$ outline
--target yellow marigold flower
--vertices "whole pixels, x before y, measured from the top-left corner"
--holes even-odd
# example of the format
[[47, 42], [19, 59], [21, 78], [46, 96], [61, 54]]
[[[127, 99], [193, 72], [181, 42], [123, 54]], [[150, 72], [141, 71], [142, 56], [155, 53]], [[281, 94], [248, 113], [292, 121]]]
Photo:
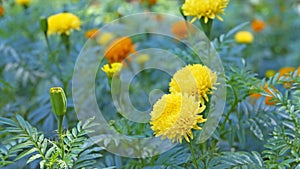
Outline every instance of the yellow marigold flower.
[[254, 39], [253, 35], [249, 32], [247, 31], [240, 31], [236, 33], [235, 36], [235, 41], [239, 43], [243, 43], [248, 44], [252, 43]]
[[85, 32], [85, 36], [87, 39], [91, 38], [95, 38], [99, 33], [98, 29], [91, 29]]
[[255, 19], [257, 20], [253, 20], [251, 24], [252, 30], [255, 32], [259, 32], [265, 29], [265, 22], [261, 20]]
[[204, 22], [207, 23], [209, 19], [213, 19], [217, 18], [221, 21], [223, 21], [223, 20], [220, 15], [220, 14], [224, 14], [224, 10], [227, 6], [229, 2], [229, 0], [185, 0], [185, 2], [182, 7], [183, 14], [186, 16], [192, 16], [194, 17], [191, 22], [193, 22], [197, 19], [199, 19], [204, 18]]
[[179, 39], [183, 39], [188, 37], [188, 34], [189, 30], [191, 32], [195, 32], [195, 28], [193, 27], [191, 23], [183, 21], [178, 21], [174, 23], [173, 23], [171, 28], [171, 32], [175, 35], [175, 37]]
[[276, 73], [276, 71], [271, 69], [269, 71], [268, 69], [265, 73], [265, 75], [268, 79], [269, 78], [273, 77]]
[[71, 30], [76, 29], [76, 30], [80, 30], [80, 19], [75, 15], [71, 13], [61, 13], [50, 16], [48, 19], [48, 34], [55, 34], [53, 33], [64, 34], [69, 35]]
[[114, 34], [105, 32], [106, 33], [101, 33], [100, 37], [97, 39], [97, 41], [100, 45], [104, 45], [108, 43], [108, 42], [114, 38]]
[[111, 43], [109, 45], [107, 49], [106, 48], [105, 57], [108, 59], [109, 63], [120, 62], [121, 62], [132, 53], [136, 52], [135, 51], [135, 45], [134, 45], [129, 37], [122, 37], [115, 40]]
[[0, 5], [0, 17], [4, 15], [5, 11], [4, 7]]
[[107, 64], [102, 67], [102, 71], [103, 71], [107, 74], [108, 78], [112, 78], [113, 76], [120, 75], [122, 68], [122, 63], [114, 63], [110, 64]]
[[189, 95], [194, 96], [202, 102], [204, 98], [207, 102], [209, 100], [207, 94], [211, 94], [212, 93], [212, 89], [216, 89], [213, 85], [217, 82], [217, 77], [216, 73], [212, 72], [207, 66], [204, 66], [200, 64], [196, 64], [192, 65], [189, 65], [176, 72], [171, 80], [171, 81], [169, 85], [170, 86], [169, 91], [172, 93], [178, 92], [182, 93], [186, 93]]
[[189, 138], [193, 139], [192, 129], [200, 130], [202, 128], [196, 124], [201, 123], [207, 121], [200, 114], [205, 110], [206, 106], [198, 101], [192, 96], [186, 94], [176, 93], [169, 94], [163, 95], [161, 99], [154, 104], [152, 112], [150, 113], [151, 117], [150, 124], [155, 136], [162, 136], [162, 139], [168, 138], [173, 142], [178, 142], [182, 143], [182, 137], [184, 137], [187, 142], [189, 142]]
[[31, 0], [15, 0], [15, 3], [19, 5], [25, 5], [26, 6], [30, 4], [31, 2]]

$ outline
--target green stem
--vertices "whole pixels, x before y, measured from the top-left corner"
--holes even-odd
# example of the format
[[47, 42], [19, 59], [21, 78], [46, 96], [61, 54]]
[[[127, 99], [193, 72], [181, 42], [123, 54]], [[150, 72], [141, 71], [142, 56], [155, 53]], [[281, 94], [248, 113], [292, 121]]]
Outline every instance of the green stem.
[[237, 93], [233, 87], [232, 88], [234, 94], [235, 100], [229, 111], [228, 111], [222, 124], [220, 128], [220, 132], [221, 131], [225, 128], [226, 123], [229, 118], [230, 115], [235, 109], [238, 104], [238, 98]]
[[44, 32], [44, 35], [47, 47], [50, 55], [51, 55], [52, 51], [49, 41], [48, 37], [47, 32]]
[[61, 34], [62, 42], [64, 43], [66, 50], [68, 59], [70, 59], [70, 40], [69, 35], [65, 34]]
[[58, 131], [60, 143], [61, 151], [62, 155], [62, 159], [64, 159], [64, 145], [63, 136], [63, 132], [62, 125], [64, 116], [62, 115], [63, 116], [58, 116]]
[[194, 148], [191, 142], [189, 144], [191, 153], [192, 155], [192, 160], [196, 168], [196, 169], [200, 169], [197, 162], [195, 155]]
[[204, 32], [210, 41], [211, 38], [211, 36], [210, 38], [212, 28], [213, 20], [212, 19], [208, 19], [208, 22], [206, 23], [205, 24], [204, 19], [201, 19], [199, 20]]

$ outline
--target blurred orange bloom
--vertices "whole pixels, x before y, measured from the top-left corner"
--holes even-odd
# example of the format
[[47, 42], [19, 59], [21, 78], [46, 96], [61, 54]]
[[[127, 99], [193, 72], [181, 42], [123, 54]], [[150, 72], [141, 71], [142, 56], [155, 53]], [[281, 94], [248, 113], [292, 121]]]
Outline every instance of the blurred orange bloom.
[[251, 24], [252, 30], [255, 32], [259, 32], [265, 29], [265, 25], [266, 26], [264, 21], [256, 19], [257, 20], [253, 20]]
[[290, 73], [296, 70], [295, 69], [294, 67], [284, 67], [280, 69], [279, 72], [279, 77], [288, 75]]
[[133, 53], [137, 50], [135, 50], [135, 46], [132, 42], [132, 40], [128, 37], [123, 37], [119, 38], [110, 43], [105, 52], [105, 57], [108, 59], [109, 63], [121, 62], [132, 53]]
[[98, 29], [91, 29], [85, 32], [85, 37], [88, 38], [95, 38], [99, 33]]
[[195, 31], [195, 29], [190, 22], [182, 21], [178, 21], [172, 24], [171, 32], [177, 37], [175, 38], [182, 39], [187, 38], [188, 36], [188, 31], [193, 32]]
[[[276, 101], [270, 101], [272, 100], [272, 96], [266, 96], [265, 99], [265, 104], [267, 105], [271, 105], [271, 106], [276, 104]], [[259, 93], [252, 93], [251, 95], [250, 93], [250, 98], [254, 99], [258, 99], [263, 96]], [[268, 89], [268, 85], [266, 83], [263, 88], [264, 91], [269, 94], [272, 95], [272, 92]], [[276, 92], [278, 92], [278, 90], [274, 87], [270, 87]]]
[[147, 2], [149, 5], [150, 6], [154, 6], [157, 2], [157, 0], [141, 0], [142, 4], [143, 2]]
[[0, 5], [0, 16], [3, 16], [5, 12], [5, 11], [4, 7]]

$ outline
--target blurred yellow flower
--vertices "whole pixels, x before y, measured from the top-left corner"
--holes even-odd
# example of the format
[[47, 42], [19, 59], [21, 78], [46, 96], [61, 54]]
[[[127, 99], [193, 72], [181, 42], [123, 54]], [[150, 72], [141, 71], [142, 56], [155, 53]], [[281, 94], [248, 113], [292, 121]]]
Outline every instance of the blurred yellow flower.
[[103, 72], [104, 71], [107, 74], [108, 78], [113, 78], [111, 77], [120, 75], [122, 68], [122, 63], [114, 63], [110, 64], [107, 64], [105, 65], [101, 68]]
[[150, 113], [151, 117], [150, 124], [155, 136], [162, 136], [162, 139], [168, 138], [173, 142], [178, 142], [182, 143], [182, 138], [183, 136], [188, 143], [193, 137], [192, 129], [200, 130], [202, 128], [196, 124], [201, 123], [207, 121], [200, 114], [205, 110], [206, 106], [198, 101], [192, 96], [188, 96], [187, 94], [175, 93], [163, 95], [161, 99], [154, 104], [152, 112]]
[[15, 3], [19, 5], [23, 5], [26, 6], [30, 4], [31, 2], [31, 0], [15, 0]]
[[55, 34], [53, 33], [64, 34], [69, 35], [70, 33], [73, 29], [80, 30], [80, 19], [75, 15], [71, 13], [60, 13], [50, 16], [48, 19], [48, 34]]
[[203, 98], [207, 101], [209, 100], [207, 94], [211, 94], [212, 93], [212, 89], [215, 89], [214, 84], [216, 84], [217, 78], [217, 77], [216, 73], [212, 72], [207, 66], [204, 66], [200, 64], [195, 64], [193, 65], [189, 65], [181, 69], [175, 73], [169, 85], [170, 86], [169, 91], [172, 93], [180, 92], [181, 93], [187, 93], [188, 95], [195, 96], [199, 101], [204, 102]]
[[239, 43], [242, 43], [249, 44], [253, 42], [254, 38], [252, 34], [253, 33], [251, 33], [247, 31], [240, 31], [236, 33], [235, 36], [235, 41]]
[[149, 55], [145, 54], [141, 55], [136, 58], [136, 60], [139, 64], [143, 64], [149, 60]]
[[255, 19], [257, 20], [253, 20], [251, 24], [252, 30], [255, 32], [259, 32], [265, 29], [265, 22], [261, 20]]
[[179, 39], [183, 39], [188, 37], [188, 33], [189, 31], [191, 32], [195, 32], [195, 29], [190, 22], [180, 21], [176, 21], [178, 22], [173, 23], [171, 28], [171, 32], [175, 35], [175, 37]]
[[119, 38], [110, 43], [105, 52], [105, 57], [108, 59], [109, 63], [120, 62], [122, 62], [127, 57], [130, 59], [129, 55], [135, 52], [135, 45], [134, 45], [129, 37], [123, 37]]
[[269, 78], [273, 77], [276, 73], [276, 71], [271, 69], [269, 71], [268, 69], [265, 73], [265, 75], [268, 79]]
[[205, 23], [207, 23], [209, 19], [213, 19], [217, 18], [222, 21], [224, 20], [220, 17], [220, 14], [224, 14], [224, 10], [227, 6], [229, 2], [229, 0], [185, 0], [185, 2], [182, 6], [182, 10], [184, 15], [187, 16], [192, 16], [194, 17], [191, 22], [193, 22], [197, 19], [199, 19], [203, 18]]
[[85, 32], [85, 36], [87, 39], [91, 38], [91, 39], [96, 37], [99, 33], [98, 29], [91, 29]]
[[114, 38], [114, 34], [106, 32], [105, 33], [101, 33], [100, 37], [97, 39], [97, 41], [100, 45], [104, 45]]
[[4, 15], [5, 11], [4, 7], [0, 5], [0, 17]]

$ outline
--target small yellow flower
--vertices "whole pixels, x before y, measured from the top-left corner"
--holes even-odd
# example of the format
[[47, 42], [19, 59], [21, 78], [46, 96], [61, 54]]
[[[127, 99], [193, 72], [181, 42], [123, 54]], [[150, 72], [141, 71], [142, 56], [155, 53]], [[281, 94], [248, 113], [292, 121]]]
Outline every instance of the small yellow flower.
[[253, 42], [254, 38], [252, 34], [253, 33], [251, 33], [247, 31], [240, 31], [236, 33], [235, 36], [235, 41], [239, 43], [242, 43], [249, 44]]
[[265, 73], [265, 75], [268, 79], [269, 78], [273, 77], [276, 73], [276, 71], [271, 69], [269, 71], [268, 69]]
[[108, 43], [108, 42], [114, 38], [114, 34], [106, 32], [105, 33], [101, 33], [100, 37], [97, 39], [97, 41], [100, 45], [104, 45]]
[[136, 59], [139, 64], [143, 64], [149, 60], [149, 55], [145, 54], [138, 56]]
[[163, 95], [161, 99], [154, 104], [152, 112], [150, 113], [151, 117], [150, 125], [156, 137], [162, 136], [162, 139], [168, 138], [173, 142], [178, 142], [182, 143], [182, 137], [184, 137], [187, 142], [189, 142], [189, 138], [193, 139], [192, 129], [200, 130], [202, 128], [196, 124], [205, 122], [206, 120], [199, 114], [203, 112], [206, 108], [204, 104], [200, 104], [200, 101], [196, 101], [194, 97], [186, 94], [176, 93], [169, 94]]
[[75, 15], [71, 13], [60, 13], [50, 16], [48, 19], [48, 34], [55, 34], [53, 33], [64, 34], [69, 35], [70, 33], [73, 29], [80, 30], [80, 19]]
[[19, 5], [21, 5], [28, 6], [31, 2], [31, 0], [15, 0], [15, 3]]
[[227, 6], [229, 2], [229, 0], [185, 0], [185, 2], [182, 6], [182, 10], [184, 15], [187, 16], [192, 16], [194, 17], [191, 22], [193, 22], [197, 19], [199, 19], [203, 18], [205, 23], [207, 23], [209, 19], [213, 19], [217, 18], [221, 21], [223, 21], [223, 20], [220, 16], [220, 14], [224, 14], [224, 10]]
[[85, 36], [87, 39], [91, 38], [92, 39], [96, 37], [99, 33], [98, 29], [91, 29], [85, 32]]
[[122, 68], [122, 63], [114, 63], [110, 64], [107, 64], [102, 67], [102, 71], [104, 71], [110, 79], [114, 76], [120, 75]]
[[169, 91], [172, 93], [180, 92], [181, 93], [186, 93], [189, 95], [194, 96], [202, 102], [204, 98], [207, 102], [209, 100], [207, 95], [212, 93], [212, 89], [216, 88], [212, 85], [216, 84], [217, 78], [217, 77], [216, 73], [212, 72], [207, 66], [204, 66], [200, 64], [195, 64], [193, 65], [189, 65], [181, 69], [175, 73], [169, 85], [170, 86]]

